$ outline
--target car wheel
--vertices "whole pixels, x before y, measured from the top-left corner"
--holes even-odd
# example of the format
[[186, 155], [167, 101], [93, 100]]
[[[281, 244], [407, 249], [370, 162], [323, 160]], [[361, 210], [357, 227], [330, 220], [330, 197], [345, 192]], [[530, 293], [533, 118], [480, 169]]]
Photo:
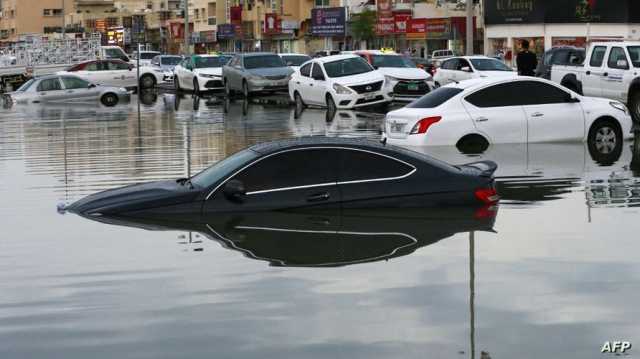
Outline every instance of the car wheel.
[[632, 117], [632, 118], [636, 123], [640, 123], [640, 90], [638, 90], [631, 94], [631, 95], [629, 99], [629, 107]]
[[156, 82], [155, 78], [151, 75], [143, 75], [140, 80], [140, 87], [143, 88], [147, 89], [152, 88], [155, 86]]
[[198, 80], [194, 78], [193, 83], [193, 94], [196, 96], [200, 96], [200, 89]]
[[590, 129], [588, 137], [588, 143], [589, 151], [593, 158], [594, 154], [598, 156], [603, 156], [614, 155], [622, 150], [623, 140], [622, 132], [619, 125], [615, 122], [611, 120], [598, 120]]
[[300, 94], [296, 91], [294, 94], [294, 97], [296, 109], [300, 111], [304, 109], [306, 106]]
[[100, 101], [104, 106], [111, 107], [117, 105], [118, 101], [118, 96], [112, 93], [107, 93], [102, 96]]
[[243, 95], [245, 99], [248, 99], [250, 95], [249, 89], [248, 87], [248, 83], [245, 81], [243, 81], [242, 89], [243, 91]]
[[328, 111], [333, 112], [335, 112], [337, 109], [335, 102], [330, 94], [327, 94], [326, 97], [326, 103]]
[[174, 88], [176, 92], [180, 92], [181, 90], [179, 80], [177, 76], [175, 74], [174, 76]]

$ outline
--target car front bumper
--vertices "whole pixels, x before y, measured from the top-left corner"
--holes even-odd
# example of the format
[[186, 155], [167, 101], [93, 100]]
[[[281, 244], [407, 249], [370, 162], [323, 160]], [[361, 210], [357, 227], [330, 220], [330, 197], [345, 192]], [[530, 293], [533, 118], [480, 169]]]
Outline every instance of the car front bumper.
[[433, 90], [434, 86], [426, 80], [397, 80], [393, 81], [386, 81], [384, 88], [384, 95], [386, 99], [390, 101], [407, 102], [411, 102], [427, 94]]
[[338, 94], [334, 92], [331, 94], [338, 109], [348, 109], [369, 106], [389, 102], [389, 99], [385, 98], [382, 91], [373, 92], [360, 94], [352, 93], [354, 94]]
[[222, 77], [210, 77], [198, 76], [197, 78], [199, 87], [199, 91], [205, 92], [206, 91], [219, 91], [224, 90], [224, 85]]

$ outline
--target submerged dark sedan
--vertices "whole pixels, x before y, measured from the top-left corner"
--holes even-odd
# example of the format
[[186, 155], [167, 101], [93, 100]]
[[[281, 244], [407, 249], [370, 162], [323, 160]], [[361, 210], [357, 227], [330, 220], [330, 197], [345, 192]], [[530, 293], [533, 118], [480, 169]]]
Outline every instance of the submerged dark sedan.
[[116, 215], [140, 216], [209, 214], [214, 213], [297, 209], [301, 208], [326, 209], [421, 207], [445, 205], [474, 205], [491, 204], [498, 200], [494, 185], [493, 174], [497, 166], [488, 160], [460, 166], [452, 166], [423, 154], [366, 140], [323, 137], [307, 137], [258, 144], [232, 155], [190, 178], [141, 184], [106, 191], [91, 195], [68, 206], [65, 210], [87, 216]]

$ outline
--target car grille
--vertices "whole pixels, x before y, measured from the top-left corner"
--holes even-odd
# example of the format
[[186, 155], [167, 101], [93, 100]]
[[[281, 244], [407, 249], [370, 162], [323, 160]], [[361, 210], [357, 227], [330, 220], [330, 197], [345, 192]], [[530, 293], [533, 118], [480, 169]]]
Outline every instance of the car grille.
[[379, 95], [371, 99], [366, 99], [362, 98], [357, 100], [355, 104], [356, 105], [364, 104], [378, 101], [382, 100], [385, 98], [381, 95]]
[[361, 85], [350, 86], [350, 88], [357, 92], [358, 93], [363, 93], [379, 91], [382, 87], [383, 81]]
[[208, 88], [220, 88], [224, 87], [224, 85], [222, 81], [220, 80], [210, 80], [206, 82], [205, 87]]
[[[429, 93], [430, 91], [429, 87], [427, 83], [423, 81], [400, 81], [395, 85], [393, 89], [394, 95], [420, 96]], [[409, 89], [409, 85], [417, 85], [417, 89]]]
[[281, 80], [286, 78], [286, 75], [277, 75], [275, 76], [265, 76], [266, 79], [271, 80]]

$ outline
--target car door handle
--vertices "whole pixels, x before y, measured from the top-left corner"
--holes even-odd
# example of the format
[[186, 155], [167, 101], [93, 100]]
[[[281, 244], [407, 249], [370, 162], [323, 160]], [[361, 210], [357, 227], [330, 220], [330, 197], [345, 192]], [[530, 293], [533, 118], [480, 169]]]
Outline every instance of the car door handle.
[[330, 198], [330, 194], [327, 192], [323, 192], [321, 193], [316, 193], [308, 196], [307, 198], [307, 202], [314, 202], [325, 201], [329, 199]]
[[296, 81], [296, 84], [300, 85], [300, 82], [298, 81]]
[[603, 75], [604, 77], [608, 77], [608, 73], [606, 71]]
[[484, 117], [478, 117], [476, 120], [476, 122], [484, 122], [488, 121], [488, 118]]
[[586, 71], [586, 75], [591, 75], [591, 71]]
[[309, 86], [313, 87], [314, 85], [313, 84], [309, 84]]
[[72, 90], [67, 90], [66, 93], [74, 93], [74, 91]]
[[536, 112], [532, 114], [531, 113], [531, 117], [543, 117], [544, 115], [544, 114], [540, 112]]

